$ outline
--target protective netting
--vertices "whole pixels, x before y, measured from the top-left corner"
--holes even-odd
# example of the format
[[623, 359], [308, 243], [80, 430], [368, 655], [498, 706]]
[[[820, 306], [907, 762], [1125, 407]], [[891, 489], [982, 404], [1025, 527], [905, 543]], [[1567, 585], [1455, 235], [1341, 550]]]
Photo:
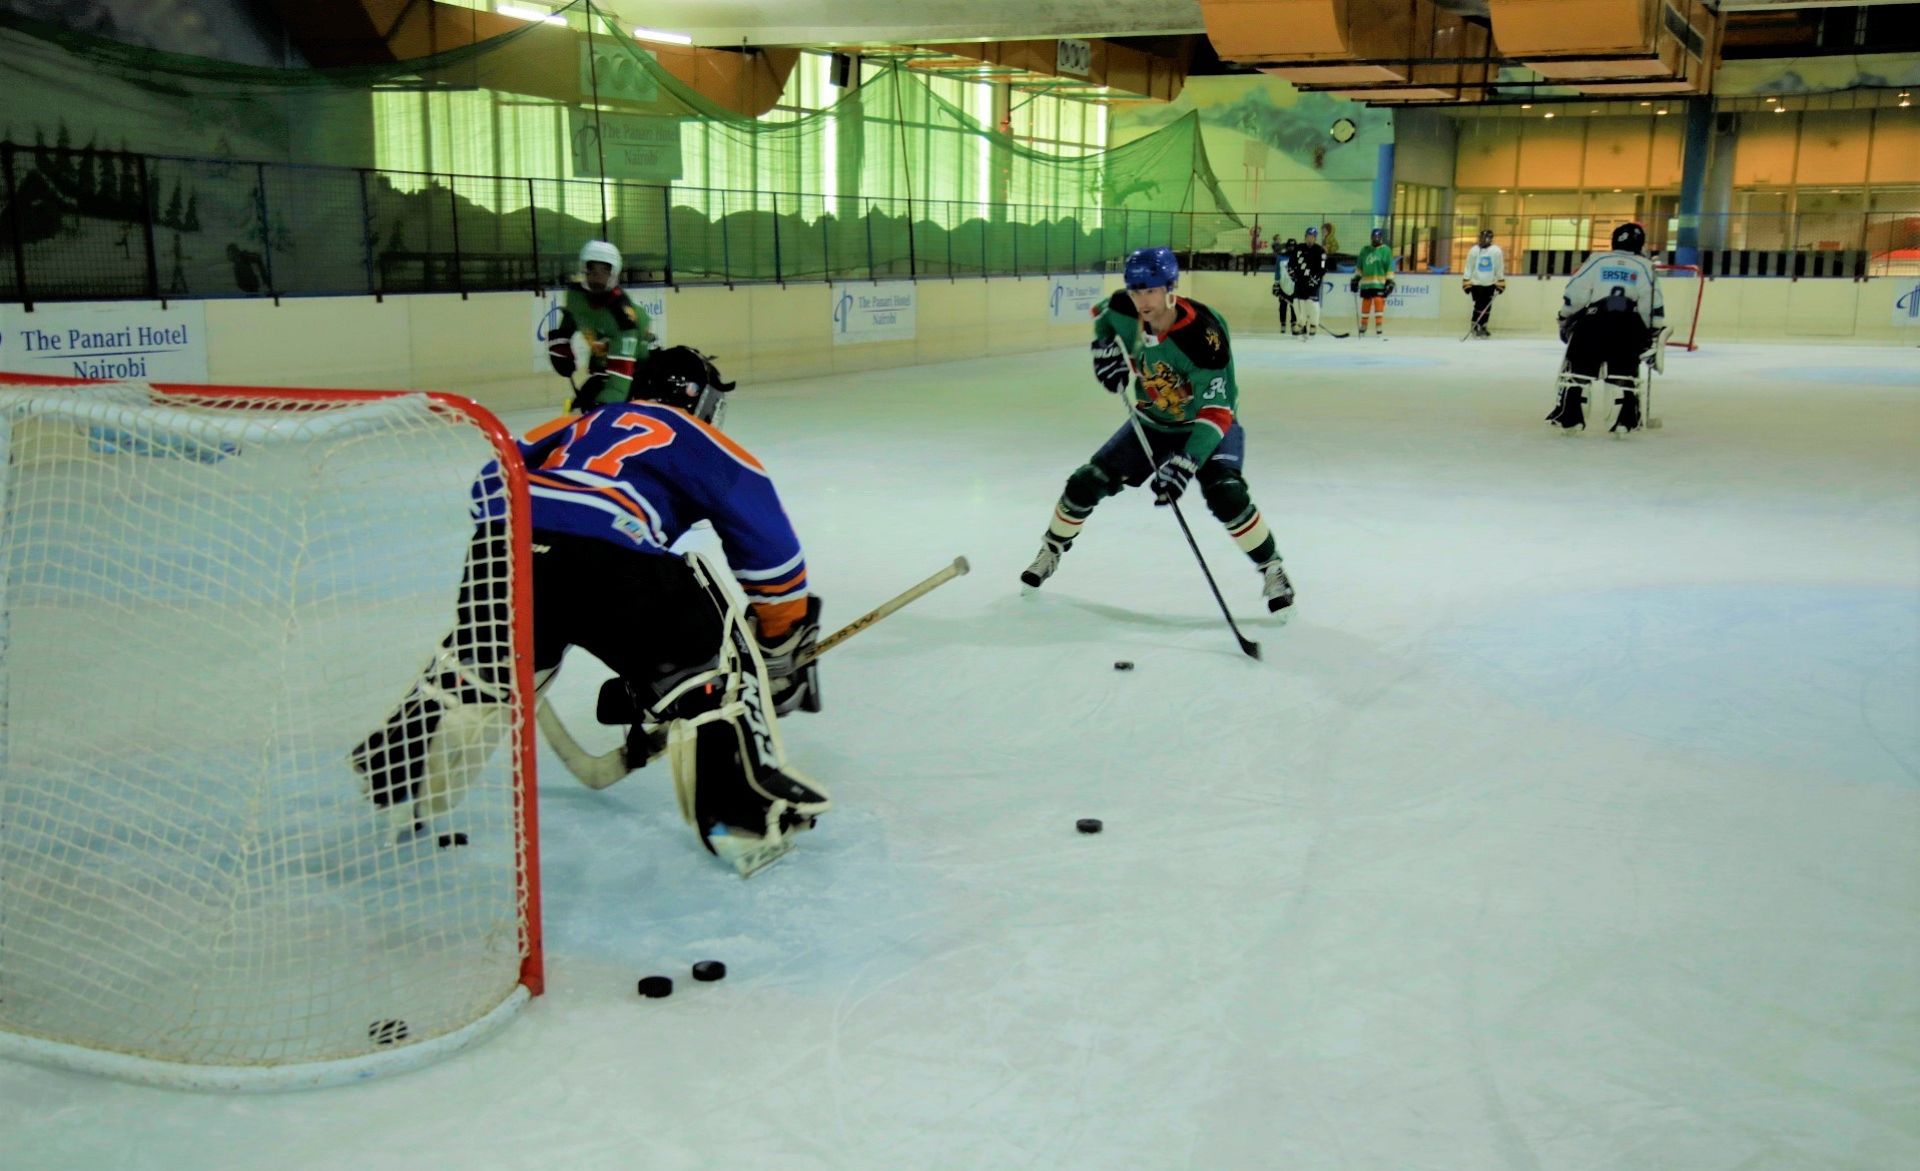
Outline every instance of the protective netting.
[[[396, 1064], [396, 1051], [460, 1036], [537, 982], [536, 919], [519, 737], [530, 734], [511, 669], [494, 672], [474, 711], [487, 713], [456, 787], [425, 766], [404, 783], [374, 781], [352, 756], [428, 678], [444, 643], [465, 660], [513, 663], [512, 539], [477, 540], [473, 515], [507, 515], [498, 476], [483, 476], [497, 445], [468, 415], [421, 394], [325, 401], [282, 394], [187, 398], [132, 385], [34, 388], [0, 378], [0, 1051], [93, 1068], [91, 1052], [147, 1063], [129, 1076], [208, 1084], [321, 1063]], [[435, 728], [416, 720], [398, 751], [431, 764]]]
[[[1243, 228], [1220, 191], [1192, 114], [1140, 140], [1076, 158], [1030, 149], [937, 94], [910, 68], [887, 68], [820, 113], [783, 119], [736, 116], [686, 87], [601, 12], [580, 4], [564, 12], [569, 28], [538, 23], [456, 50], [387, 66], [321, 70], [266, 69], [141, 50], [0, 13], [0, 82], [8, 94], [5, 210], [0, 215], [0, 295], [23, 299], [467, 290], [535, 287], [571, 270], [581, 241], [604, 235], [628, 255], [628, 281], [772, 280], [1097, 270], [1144, 243], [1202, 249]], [[423, 160], [424, 171], [394, 167], [394, 158]]]

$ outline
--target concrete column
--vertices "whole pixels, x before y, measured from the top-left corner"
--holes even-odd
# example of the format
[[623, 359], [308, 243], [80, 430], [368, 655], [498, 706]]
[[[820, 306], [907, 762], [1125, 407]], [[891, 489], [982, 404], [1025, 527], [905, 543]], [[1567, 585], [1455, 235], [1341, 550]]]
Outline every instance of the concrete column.
[[1385, 226], [1391, 213], [1394, 191], [1394, 170], [1395, 148], [1393, 143], [1379, 145], [1372, 195], [1373, 226]]
[[1738, 113], [1719, 113], [1714, 116], [1715, 128], [1711, 158], [1706, 179], [1701, 216], [1700, 248], [1722, 250], [1729, 248], [1735, 163], [1741, 119]]
[[1701, 214], [1713, 141], [1713, 122], [1712, 99], [1708, 97], [1687, 98], [1683, 154], [1683, 166], [1678, 212], [1678, 236], [1676, 244], [1676, 263], [1688, 265], [1697, 264], [1699, 255]]

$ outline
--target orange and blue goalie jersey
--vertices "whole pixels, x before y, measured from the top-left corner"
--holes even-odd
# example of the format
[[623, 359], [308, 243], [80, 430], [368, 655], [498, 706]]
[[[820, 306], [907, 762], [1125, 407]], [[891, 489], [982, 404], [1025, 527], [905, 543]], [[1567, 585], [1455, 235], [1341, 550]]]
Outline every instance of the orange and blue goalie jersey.
[[529, 472], [532, 529], [600, 539], [622, 547], [665, 554], [694, 523], [707, 520], [719, 538], [735, 577], [752, 603], [763, 635], [779, 635], [806, 612], [807, 572], [800, 544], [767, 472], [757, 459], [719, 430], [672, 406], [638, 401], [605, 405], [579, 416], [559, 419], [534, 430], [519, 444]]

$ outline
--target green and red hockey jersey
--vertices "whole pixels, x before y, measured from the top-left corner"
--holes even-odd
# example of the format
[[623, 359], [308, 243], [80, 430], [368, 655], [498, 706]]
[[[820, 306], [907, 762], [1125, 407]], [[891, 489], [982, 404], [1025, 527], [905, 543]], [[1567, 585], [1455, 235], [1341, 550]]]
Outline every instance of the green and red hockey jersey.
[[1119, 336], [1131, 352], [1139, 375], [1130, 388], [1135, 410], [1144, 425], [1164, 433], [1186, 436], [1185, 453], [1196, 465], [1205, 463], [1234, 424], [1238, 395], [1229, 332], [1223, 320], [1204, 304], [1176, 296], [1176, 318], [1164, 335], [1156, 337], [1146, 331], [1128, 294], [1117, 291], [1106, 306], [1095, 313], [1094, 332], [1097, 341]]

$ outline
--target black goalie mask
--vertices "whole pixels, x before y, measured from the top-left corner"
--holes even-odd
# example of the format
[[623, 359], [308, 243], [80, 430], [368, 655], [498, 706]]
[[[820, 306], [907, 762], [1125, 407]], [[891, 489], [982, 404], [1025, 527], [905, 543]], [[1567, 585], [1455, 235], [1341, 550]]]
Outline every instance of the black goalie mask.
[[737, 384], [725, 380], [708, 354], [688, 346], [672, 346], [653, 352], [641, 366], [635, 385], [639, 390], [632, 397], [658, 402], [685, 410], [711, 425], [722, 427], [727, 395]]

